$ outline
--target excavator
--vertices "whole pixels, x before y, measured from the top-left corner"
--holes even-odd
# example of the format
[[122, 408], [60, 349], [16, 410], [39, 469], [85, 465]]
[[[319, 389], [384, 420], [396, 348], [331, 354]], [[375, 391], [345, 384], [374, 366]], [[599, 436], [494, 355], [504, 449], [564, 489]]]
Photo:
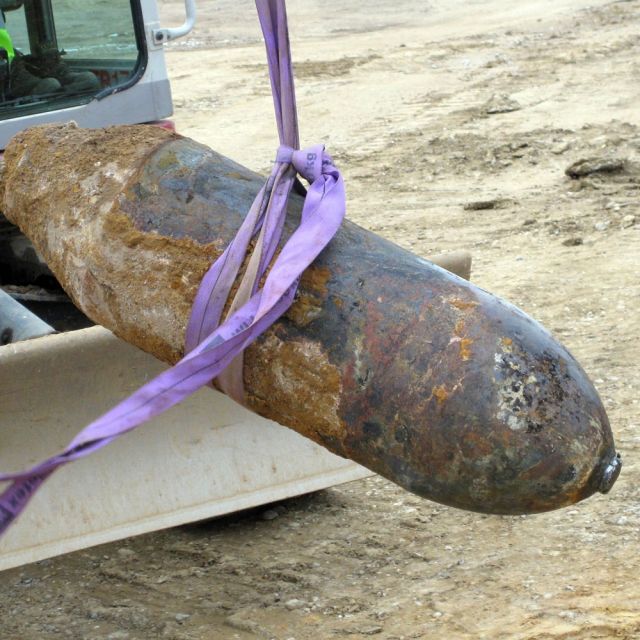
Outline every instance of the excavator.
[[[251, 413], [210, 388], [99, 455], [61, 471], [35, 498], [31, 507], [0, 542], [0, 570], [142, 533], [227, 514], [311, 492], [370, 475], [363, 467], [334, 455], [292, 431]], [[0, 0], [0, 150], [18, 132], [36, 125], [72, 121], [87, 128], [146, 123], [171, 129], [172, 99], [164, 54], [166, 44], [191, 32], [196, 19], [195, 0], [185, 0], [185, 24], [171, 29], [161, 25], [156, 0]], [[0, 468], [5, 471], [22, 468], [60, 449], [81, 426], [164, 369], [162, 364], [95, 325], [74, 307], [27, 238], [0, 214]]]

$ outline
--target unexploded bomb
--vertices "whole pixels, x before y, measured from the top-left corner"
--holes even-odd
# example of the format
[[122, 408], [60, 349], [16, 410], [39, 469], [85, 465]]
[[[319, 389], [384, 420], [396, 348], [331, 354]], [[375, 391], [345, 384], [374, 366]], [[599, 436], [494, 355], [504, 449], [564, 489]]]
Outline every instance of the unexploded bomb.
[[[248, 407], [383, 475], [411, 491], [441, 503], [475, 511], [508, 514], [547, 511], [609, 489], [620, 469], [607, 417], [594, 388], [574, 358], [538, 324], [516, 308], [348, 221], [330, 246], [303, 277], [296, 303], [246, 352], [244, 375]], [[89, 131], [69, 126], [42, 127], [19, 134], [6, 151], [4, 213], [32, 240], [70, 296], [87, 315], [126, 340], [170, 363], [182, 356], [186, 324], [201, 277], [232, 238], [262, 182], [258, 176], [198, 143], [156, 128], [126, 127]], [[294, 196], [289, 209], [293, 219], [299, 212], [300, 200]]]

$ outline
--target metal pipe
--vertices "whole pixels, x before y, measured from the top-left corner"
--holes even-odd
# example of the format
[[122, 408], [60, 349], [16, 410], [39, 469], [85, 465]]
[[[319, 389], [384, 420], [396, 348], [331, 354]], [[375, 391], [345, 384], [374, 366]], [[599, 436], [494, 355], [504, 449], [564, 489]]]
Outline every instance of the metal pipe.
[[40, 337], [54, 333], [54, 329], [39, 318], [25, 307], [15, 300], [7, 293], [0, 289], [0, 346], [29, 339]]
[[185, 21], [180, 27], [172, 28], [157, 28], [152, 30], [153, 40], [155, 44], [160, 45], [181, 37], [185, 36], [194, 28], [197, 14], [196, 4], [196, 0], [185, 0], [185, 8], [186, 16]]

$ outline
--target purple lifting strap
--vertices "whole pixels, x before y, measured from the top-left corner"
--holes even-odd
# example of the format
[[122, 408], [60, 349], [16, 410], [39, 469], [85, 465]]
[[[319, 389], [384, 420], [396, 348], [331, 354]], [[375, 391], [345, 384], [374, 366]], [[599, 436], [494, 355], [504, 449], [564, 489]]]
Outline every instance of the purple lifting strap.
[[[0, 536], [4, 533], [42, 484], [57, 468], [94, 452], [178, 403], [217, 377], [222, 388], [239, 401], [243, 398], [241, 353], [284, 314], [293, 302], [301, 274], [330, 242], [341, 225], [346, 209], [343, 179], [322, 145], [298, 152], [299, 139], [285, 0], [255, 0], [265, 40], [279, 134], [281, 144], [270, 176], [258, 195], [234, 240], [205, 276], [196, 297], [186, 335], [186, 356], [173, 367], [163, 373], [81, 431], [64, 451], [25, 471], [0, 475], [0, 482], [12, 482], [0, 497]], [[284, 225], [288, 198], [297, 172], [310, 182], [299, 225], [274, 260]], [[243, 279], [223, 321], [221, 317], [250, 242], [257, 234], [257, 239]], [[273, 260], [262, 288], [258, 287]]]

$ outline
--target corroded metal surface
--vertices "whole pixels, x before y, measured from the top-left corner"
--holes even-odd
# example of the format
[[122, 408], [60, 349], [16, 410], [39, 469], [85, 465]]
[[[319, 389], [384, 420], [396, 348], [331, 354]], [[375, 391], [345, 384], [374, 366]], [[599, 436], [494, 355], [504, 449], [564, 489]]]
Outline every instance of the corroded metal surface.
[[[351, 223], [346, 223], [330, 247], [304, 276], [296, 303], [246, 354], [245, 381], [250, 408], [387, 477], [417, 494], [449, 505], [477, 511], [510, 514], [545, 511], [575, 502], [610, 486], [620, 470], [607, 417], [594, 388], [575, 360], [547, 331], [516, 308]], [[233, 236], [261, 183], [255, 174], [195, 142], [165, 132], [127, 127], [89, 133], [69, 127], [50, 127], [21, 134], [7, 150], [5, 213], [31, 238], [65, 288], [87, 315], [127, 340], [171, 363], [181, 356], [187, 317], [201, 276]], [[300, 199], [291, 203], [292, 220], [300, 213]]]

